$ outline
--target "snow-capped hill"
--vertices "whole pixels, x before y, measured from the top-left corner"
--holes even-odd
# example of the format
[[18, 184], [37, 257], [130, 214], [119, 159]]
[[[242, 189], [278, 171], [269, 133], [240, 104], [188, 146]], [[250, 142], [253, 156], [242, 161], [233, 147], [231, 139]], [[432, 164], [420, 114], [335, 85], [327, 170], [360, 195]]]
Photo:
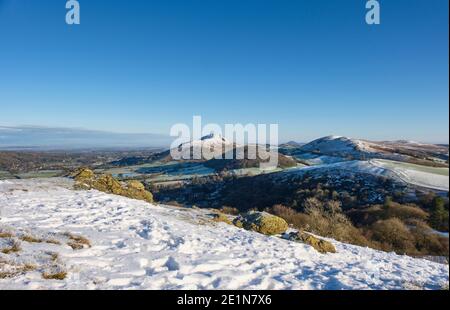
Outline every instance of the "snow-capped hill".
[[223, 136], [219, 134], [211, 133], [211, 134], [204, 136], [200, 139], [203, 141], [213, 141], [223, 143], [228, 143], [228, 142]]
[[225, 138], [222, 136], [218, 134], [211, 133], [211, 134], [204, 136], [199, 140], [195, 140], [184, 143], [179, 146], [179, 148], [184, 147], [182, 148], [188, 149], [193, 147], [194, 148], [215, 148], [222, 149], [224, 146], [229, 145], [233, 145], [233, 143], [229, 141]]
[[340, 136], [327, 136], [313, 141], [299, 148], [300, 152], [355, 159], [365, 159], [377, 158], [401, 161], [417, 162], [420, 158], [424, 164], [436, 163], [445, 163], [448, 159], [448, 147], [440, 145], [428, 144], [411, 141], [402, 140], [394, 141], [371, 141], [351, 138]]
[[346, 157], [347, 156], [360, 156], [364, 154], [369, 154], [377, 151], [374, 147], [375, 145], [370, 142], [361, 140], [353, 139], [341, 136], [335, 136], [331, 136], [323, 137], [315, 140], [305, 145], [300, 148], [302, 151], [319, 153], [325, 155]]
[[194, 140], [190, 141], [180, 144], [176, 150], [170, 150], [181, 154], [181, 158], [186, 159], [200, 159], [193, 155], [195, 154], [202, 154], [202, 158], [204, 159], [203, 152], [207, 151], [213, 154], [213, 157], [221, 156], [226, 150], [233, 148], [234, 144], [222, 136], [218, 134], [211, 133], [211, 134], [202, 137], [198, 140]]
[[[15, 253], [0, 253], [0, 271], [17, 270], [22, 265], [33, 263], [36, 267], [22, 270], [11, 277], [0, 279], [0, 289], [251, 289], [398, 289], [415, 288], [438, 289], [448, 284], [450, 270], [447, 265], [346, 244], [331, 240], [338, 253], [320, 254], [308, 245], [244, 230], [231, 225], [210, 221], [209, 210], [189, 209], [152, 204], [96, 191], [74, 191], [70, 179], [44, 179], [0, 181], [0, 228], [8, 232], [1, 238], [0, 246], [8, 245], [16, 239], [19, 244]], [[56, 263], [61, 280], [41, 276], [41, 269], [53, 268]], [[55, 242], [40, 242], [17, 238], [19, 232], [25, 232], [39, 240], [49, 240], [53, 238]], [[69, 237], [72, 242], [79, 240], [78, 244], [69, 246], [65, 243]], [[84, 236], [87, 241], [77, 238], [73, 236]]]

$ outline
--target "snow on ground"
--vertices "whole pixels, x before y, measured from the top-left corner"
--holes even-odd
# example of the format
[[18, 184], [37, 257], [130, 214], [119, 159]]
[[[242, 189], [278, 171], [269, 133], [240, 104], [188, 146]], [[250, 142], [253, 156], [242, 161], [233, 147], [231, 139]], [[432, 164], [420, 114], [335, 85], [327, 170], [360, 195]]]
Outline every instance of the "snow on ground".
[[364, 153], [375, 153], [379, 152], [374, 148], [374, 145], [370, 142], [361, 140], [353, 139], [341, 136], [328, 136], [326, 137], [322, 137], [302, 146], [300, 149], [307, 152], [319, 152], [324, 155], [332, 155], [339, 154], [343, 156], [350, 155], [360, 155]]
[[449, 183], [448, 168], [435, 168], [411, 164], [381, 159], [374, 159], [367, 161], [361, 161], [357, 160], [337, 162], [337, 163], [314, 165], [316, 166], [302, 167], [288, 170], [287, 173], [302, 173], [307, 171], [316, 170], [321, 172], [325, 172], [332, 170], [352, 171], [362, 173], [390, 177], [409, 184], [427, 188], [445, 191], [449, 191]]
[[397, 177], [394, 173], [385, 168], [376, 166], [367, 161], [352, 160], [350, 161], [344, 161], [328, 164], [324, 164], [304, 167], [296, 168], [285, 171], [285, 173], [303, 173], [309, 171], [315, 171], [326, 172], [331, 170], [357, 172], [383, 176], [392, 177]]
[[220, 135], [211, 133], [211, 134], [202, 137], [201, 139], [183, 143], [178, 147], [178, 151], [183, 159], [192, 159], [191, 153], [202, 154], [205, 152], [209, 152], [209, 156], [212, 158], [215, 156], [221, 156], [225, 150], [226, 151], [233, 149], [233, 142], [229, 141]]
[[0, 279], [0, 289], [394, 289], [417, 288], [438, 289], [449, 282], [449, 267], [445, 265], [332, 241], [339, 253], [322, 255], [309, 246], [244, 230], [222, 223], [217, 224], [209, 221], [206, 210], [188, 209], [151, 204], [95, 191], [76, 191], [69, 189], [72, 184], [68, 179], [37, 179], [29, 180], [0, 181], [0, 226], [42, 235], [57, 237], [67, 232], [88, 238], [92, 246], [77, 250], [65, 245], [20, 242], [22, 250], [16, 253], [2, 254], [0, 259], [22, 260], [33, 259], [47, 262], [49, 253], [57, 253], [59, 265], [67, 271], [67, 277], [63, 280], [46, 280], [35, 270], [12, 278]]
[[411, 164], [386, 160], [378, 160], [371, 160], [370, 162], [373, 166], [384, 168], [393, 172], [404, 181], [410, 184], [413, 184], [418, 186], [440, 190], [449, 191], [449, 168], [439, 168], [427, 167]]
[[302, 154], [298, 154], [294, 155], [295, 158], [310, 165], [318, 165], [331, 164], [346, 161], [346, 159], [342, 157], [330, 156], [326, 155], [322, 155], [311, 153], [300, 153]]

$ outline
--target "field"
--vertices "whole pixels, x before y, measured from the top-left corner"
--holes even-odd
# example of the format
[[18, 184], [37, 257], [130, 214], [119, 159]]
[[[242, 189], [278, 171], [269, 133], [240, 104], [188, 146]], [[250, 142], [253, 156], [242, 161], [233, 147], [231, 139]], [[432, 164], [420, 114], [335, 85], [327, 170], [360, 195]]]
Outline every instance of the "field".
[[396, 174], [401, 179], [407, 183], [429, 188], [448, 191], [449, 189], [449, 168], [438, 168], [419, 165], [401, 162], [377, 159], [378, 160], [371, 160], [370, 163], [375, 166], [384, 168]]

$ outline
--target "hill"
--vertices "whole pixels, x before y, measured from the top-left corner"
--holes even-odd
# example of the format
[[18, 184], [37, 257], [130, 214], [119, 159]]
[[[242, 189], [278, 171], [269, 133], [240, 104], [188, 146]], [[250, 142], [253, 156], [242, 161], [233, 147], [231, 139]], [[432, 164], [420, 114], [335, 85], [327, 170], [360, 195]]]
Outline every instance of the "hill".
[[300, 153], [311, 153], [321, 155], [337, 157], [347, 159], [365, 160], [374, 158], [395, 160], [431, 166], [448, 167], [448, 147], [437, 145], [420, 143], [409, 141], [386, 141], [378, 142], [356, 139], [340, 136], [328, 136], [317, 139], [296, 149]]

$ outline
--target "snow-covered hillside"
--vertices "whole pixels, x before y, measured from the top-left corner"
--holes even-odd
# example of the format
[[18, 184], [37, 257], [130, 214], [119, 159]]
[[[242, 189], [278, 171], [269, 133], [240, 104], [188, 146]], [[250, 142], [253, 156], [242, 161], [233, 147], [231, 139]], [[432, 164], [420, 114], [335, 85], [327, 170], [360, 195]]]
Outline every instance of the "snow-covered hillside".
[[300, 149], [305, 152], [314, 152], [326, 155], [347, 157], [348, 156], [357, 156], [357, 157], [370, 154], [371, 153], [377, 153], [376, 147], [373, 143], [366, 141], [354, 139], [349, 138], [341, 136], [328, 136], [321, 138], [317, 139], [307, 144], [303, 145]]
[[445, 191], [449, 192], [449, 168], [440, 168], [428, 167], [417, 165], [378, 159], [370, 160], [370, 165], [392, 172], [404, 182], [422, 187]]
[[307, 245], [243, 230], [223, 223], [215, 223], [209, 220], [208, 210], [189, 209], [157, 205], [94, 191], [75, 191], [71, 189], [72, 183], [66, 179], [37, 179], [29, 180], [0, 181], [0, 228], [9, 230], [14, 234], [25, 232], [45, 240], [73, 234], [84, 236], [90, 241], [91, 246], [75, 250], [65, 244], [20, 241], [20, 252], [7, 254], [0, 253], [0, 269], [13, 264], [46, 264], [45, 258], [49, 251], [58, 257], [59, 267], [68, 273], [64, 280], [44, 279], [38, 269], [10, 278], [0, 279], [0, 289], [37, 289], [54, 288], [77, 289], [320, 289], [394, 289], [417, 288], [438, 289], [448, 284], [449, 274], [448, 266], [427, 261], [345, 244], [331, 240], [337, 249], [337, 254], [320, 254]]
[[416, 186], [443, 191], [449, 191], [449, 168], [436, 168], [379, 159], [372, 159], [374, 160], [364, 161], [355, 160], [321, 164], [313, 166], [295, 168], [284, 171], [283, 174], [301, 174], [307, 172], [315, 171], [317, 175], [323, 174], [327, 174], [331, 171], [336, 172], [343, 171], [341, 172], [361, 173], [374, 175], [388, 177], [397, 181]]
[[201, 139], [188, 142], [182, 144], [178, 147], [183, 147], [183, 148], [188, 150], [191, 148], [197, 149], [196, 148], [200, 149], [204, 148], [209, 149], [218, 149], [222, 151], [222, 149], [226, 146], [231, 146], [234, 144], [225, 138], [220, 135], [216, 134], [211, 134], [209, 135], [203, 136]]
[[[302, 162], [312, 166], [307, 168], [290, 171], [299, 173], [313, 169], [320, 173], [335, 170], [352, 171], [356, 173], [364, 173], [385, 176], [401, 182], [420, 187], [443, 191], [449, 191], [449, 169], [443, 165], [445, 161], [448, 150], [443, 146], [406, 141], [394, 141], [374, 142], [349, 138], [340, 136], [327, 136], [313, 141], [299, 148], [293, 156]], [[430, 167], [433, 165], [411, 164], [419, 158], [428, 158], [428, 163], [437, 163], [443, 167]]]
[[311, 153], [323, 155], [342, 157], [344, 159], [348, 158], [357, 159], [368, 159], [375, 158], [388, 159], [402, 161], [407, 161], [421, 159], [443, 164], [448, 160], [448, 147], [441, 145], [427, 144], [409, 141], [371, 141], [351, 138], [340, 136], [327, 136], [315, 140], [302, 146], [298, 150], [302, 153]]

